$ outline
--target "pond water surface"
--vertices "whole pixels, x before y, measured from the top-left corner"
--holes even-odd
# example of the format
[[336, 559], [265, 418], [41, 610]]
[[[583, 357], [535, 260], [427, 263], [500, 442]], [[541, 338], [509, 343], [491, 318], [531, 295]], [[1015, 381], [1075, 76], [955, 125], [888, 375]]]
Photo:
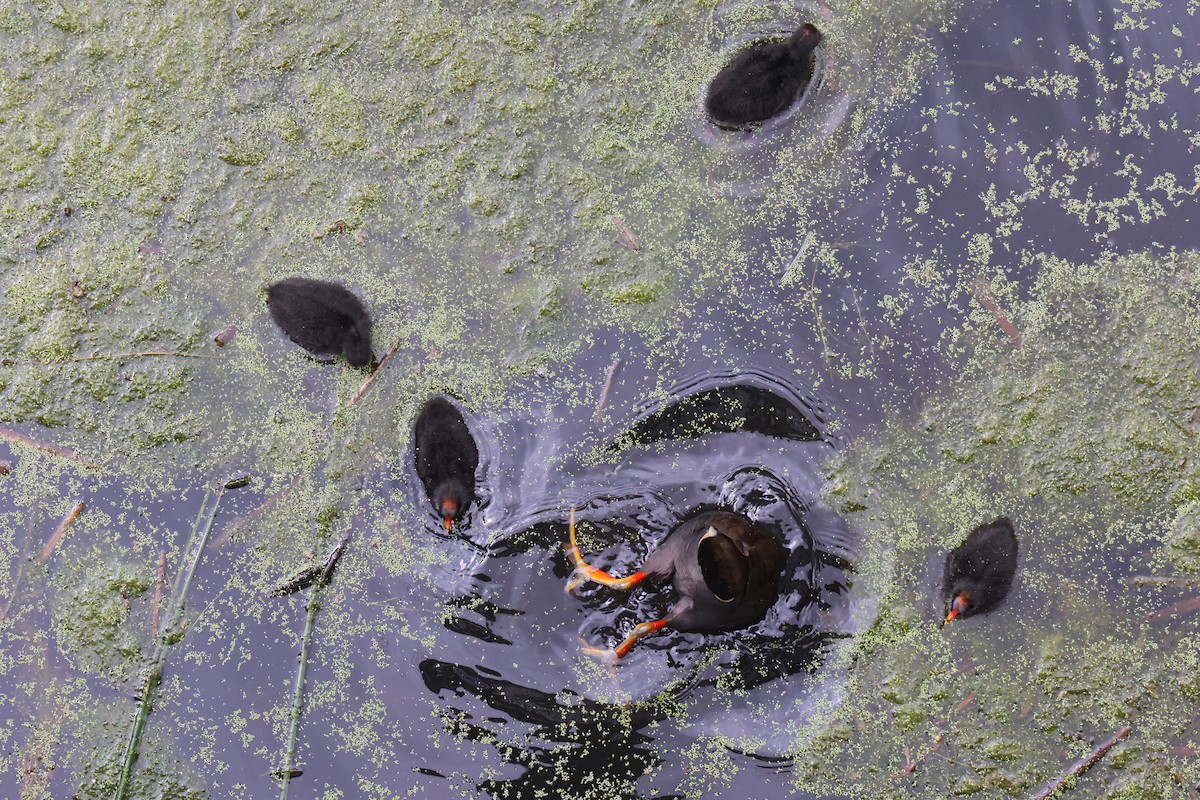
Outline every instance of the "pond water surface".
[[[1029, 796], [1126, 721], [1136, 728], [1128, 744], [1081, 780], [1076, 796], [1197, 797], [1197, 617], [1156, 612], [1193, 596], [1200, 478], [1192, 464], [1197, 421], [1196, 250], [1200, 32], [1195, 3], [845, 3], [470, 4], [459, 10], [401, 4], [108, 4], [76, 11], [17, 2], [4, 28], [5, 221], [0, 386], [3, 428], [58, 448], [55, 453], [0, 439], [0, 543], [10, 568], [0, 579], [1, 795], [17, 797], [500, 797], [504, 798]], [[667, 608], [670, 593], [565, 590], [567, 518], [577, 508], [582, 550], [614, 575], [631, 573], [682, 518], [718, 506], [764, 522], [789, 549], [778, 602], [751, 629], [716, 635], [665, 633], [644, 641], [616, 666], [591, 654]], [[752, 133], [719, 131], [699, 111], [704, 81], [744, 42], [812, 20], [826, 35], [808, 95], [785, 116]], [[293, 273], [342, 281], [362, 294], [393, 357], [357, 401], [366, 373], [309, 360], [271, 325], [263, 287]], [[460, 398], [481, 451], [479, 502], [449, 536], [441, 530], [412, 467], [411, 419], [431, 393]], [[937, 586], [941, 555], [975, 524], [1003, 512], [1015, 517], [1026, 566], [1000, 612], [940, 630]], [[331, 582], [280, 597], [271, 592], [350, 535]], [[78, 501], [86, 507], [59, 541], [51, 533]], [[295, 688], [300, 651], [307, 652], [299, 715]], [[238, 332], [223, 349], [211, 337], [233, 323]]]

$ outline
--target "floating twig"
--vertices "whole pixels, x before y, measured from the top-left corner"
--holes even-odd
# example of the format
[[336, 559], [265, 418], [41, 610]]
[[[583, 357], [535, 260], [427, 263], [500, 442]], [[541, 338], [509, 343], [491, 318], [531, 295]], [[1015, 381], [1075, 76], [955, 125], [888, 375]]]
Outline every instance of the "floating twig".
[[616, 215], [613, 220], [623, 243], [634, 251], [640, 251], [642, 246], [631, 230], [625, 222], [622, 216]]
[[90, 470], [99, 469], [99, 465], [90, 459], [80, 455], [71, 449], [57, 445], [36, 440], [22, 433], [5, 428], [0, 428], [0, 439], [21, 443], [34, 449], [60, 457], [78, 464]]
[[269, 594], [274, 597], [284, 596], [295, 593], [318, 583], [328, 583], [334, 569], [349, 539], [348, 535], [331, 551], [322, 565], [312, 565], [302, 570], [272, 590]]
[[1147, 621], [1153, 623], [1195, 612], [1200, 609], [1200, 596], [1196, 596], [1176, 603], [1151, 614], [1146, 617]]
[[806, 236], [800, 247], [784, 271], [781, 281], [786, 284], [795, 269], [801, 266], [804, 257], [813, 238], [814, 234], [810, 231]]
[[854, 286], [850, 286], [860, 328], [867, 342], [870, 353], [873, 357], [875, 353], [874, 344], [867, 327], [861, 304]]
[[923, 751], [918, 753], [914, 759], [906, 746], [905, 751], [906, 764], [902, 769], [895, 773], [895, 777], [903, 777], [909, 775], [914, 772], [921, 762], [939, 748], [944, 738], [943, 733], [938, 733], [932, 738], [931, 743]]
[[606, 405], [617, 374], [622, 363], [621, 359], [617, 358], [609, 368], [606, 374], [605, 382], [595, 408], [594, 419], [598, 421]]
[[[835, 48], [831, 44], [827, 44], [825, 48], [826, 56], [825, 80], [828, 87], [831, 92], [836, 91], [837, 87], [836, 71], [837, 61]], [[832, 10], [825, 0], [818, 0], [818, 5], [822, 13], [823, 19], [826, 24], [832, 25], [834, 18]]]
[[272, 774], [281, 781], [280, 800], [286, 800], [291, 779], [300, 776], [303, 772], [295, 764], [295, 752], [297, 747], [299, 722], [303, 707], [307, 662], [315, 627], [315, 618], [320, 608], [322, 591], [331, 582], [334, 570], [351, 537], [348, 532], [336, 547], [328, 554], [322, 569], [315, 571], [310, 583], [314, 587], [308, 599], [305, 627], [302, 637], [300, 658], [294, 683], [293, 699], [289, 720], [289, 731], [285, 749], [283, 765]]
[[84, 510], [85, 506], [83, 502], [77, 502], [69, 512], [62, 518], [42, 549], [39, 555], [39, 562], [44, 564], [56, 548], [72, 525]]
[[176, 352], [168, 351], [143, 351], [141, 352], [133, 352], [110, 354], [96, 354], [89, 356], [82, 356], [69, 359], [67, 363], [72, 363], [105, 360], [119, 360], [144, 357], [172, 357], [202, 359], [215, 359], [219, 357], [212, 355]]
[[393, 344], [380, 360], [373, 371], [348, 402], [345, 407], [349, 408], [355, 405], [377, 378], [386, 364], [399, 349], [404, 341], [402, 337]]
[[251, 477], [248, 473], [242, 473], [226, 480], [223, 485], [225, 489], [235, 489], [245, 487], [250, 483]]
[[1094, 749], [1085, 757], [1077, 761], [1060, 777], [1048, 785], [1036, 796], [1034, 800], [1046, 800], [1062, 791], [1071, 780], [1077, 778], [1086, 772], [1102, 758], [1118, 743], [1129, 735], [1132, 730], [1131, 726], [1124, 726]]
[[972, 288], [978, 301], [992, 316], [1005, 335], [1018, 347], [1022, 345], [1023, 338], [1017, 329], [1000, 308], [996, 302], [989, 283], [985, 276], [978, 274], [972, 282]]
[[155, 588], [155, 593], [152, 610], [151, 627], [151, 639], [157, 638], [159, 629], [159, 620], [167, 560], [167, 553], [165, 549], [160, 552]]

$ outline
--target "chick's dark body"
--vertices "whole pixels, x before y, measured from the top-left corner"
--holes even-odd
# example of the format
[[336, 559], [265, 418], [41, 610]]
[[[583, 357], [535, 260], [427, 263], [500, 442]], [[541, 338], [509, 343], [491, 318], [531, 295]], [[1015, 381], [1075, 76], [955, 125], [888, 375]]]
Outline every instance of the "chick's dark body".
[[475, 475], [479, 461], [477, 445], [459, 409], [443, 398], [437, 397], [427, 402], [417, 416], [414, 433], [415, 445], [416, 471], [434, 508], [448, 521], [461, 517], [475, 497]]
[[371, 319], [360, 300], [343, 286], [323, 281], [293, 277], [270, 286], [267, 291], [267, 304], [273, 320], [295, 343], [316, 354], [331, 355], [343, 355], [353, 367], [367, 366], [373, 359], [371, 344]]
[[1007, 517], [999, 517], [993, 521], [979, 526], [972, 531], [963, 543], [948, 554], [944, 562], [942, 587], [943, 599], [953, 609], [956, 597], [963, 597], [958, 603], [962, 607], [952, 616], [965, 617], [994, 610], [1005, 598], [1011, 587], [1017, 567], [1018, 543], [1012, 523]]
[[761, 42], [751, 45], [736, 56], [711, 82], [705, 101], [706, 109], [717, 123], [729, 127], [738, 127], [762, 122], [783, 112], [796, 98], [800, 90], [811, 76], [812, 53], [821, 39], [821, 34], [812, 25], [804, 25], [786, 42]]

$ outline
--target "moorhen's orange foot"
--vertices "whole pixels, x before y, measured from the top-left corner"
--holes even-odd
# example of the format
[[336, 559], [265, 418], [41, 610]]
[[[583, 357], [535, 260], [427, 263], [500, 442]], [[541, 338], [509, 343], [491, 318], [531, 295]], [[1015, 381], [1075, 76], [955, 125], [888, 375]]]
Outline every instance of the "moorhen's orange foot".
[[638, 571], [625, 578], [617, 578], [605, 571], [590, 565], [584, 560], [578, 548], [576, 538], [575, 509], [572, 508], [570, 517], [569, 540], [566, 552], [576, 570], [576, 575], [566, 584], [569, 593], [583, 583], [589, 581], [601, 584], [620, 591], [629, 590], [647, 577], [647, 573], [643, 571]]
[[667, 625], [666, 621], [662, 619], [658, 620], [643, 622], [634, 627], [626, 638], [613, 652], [618, 660], [624, 657], [635, 644], [640, 639], [654, 634]]
[[607, 648], [599, 648], [590, 646], [581, 636], [578, 641], [584, 653], [595, 660], [602, 665], [607, 666], [610, 677], [615, 681], [617, 677], [617, 673], [616, 668], [618, 659], [614, 650]]
[[590, 645], [581, 637], [579, 641], [581, 648], [587, 655], [600, 660], [610, 660], [615, 662], [616, 658], [614, 649], [597, 647]]

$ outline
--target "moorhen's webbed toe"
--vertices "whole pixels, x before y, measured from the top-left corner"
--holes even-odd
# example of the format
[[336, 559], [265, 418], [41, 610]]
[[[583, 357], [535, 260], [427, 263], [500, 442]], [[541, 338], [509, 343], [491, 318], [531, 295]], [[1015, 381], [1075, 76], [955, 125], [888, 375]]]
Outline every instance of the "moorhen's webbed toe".
[[1006, 517], [1000, 517], [990, 523], [980, 525], [970, 533], [964, 543], [950, 552], [944, 562], [942, 592], [948, 610], [943, 625], [958, 617], [966, 617], [993, 610], [1004, 600], [1010, 590], [1017, 566], [1018, 544], [1011, 521]]
[[811, 77], [812, 69], [812, 53], [823, 37], [813, 25], [807, 24], [798, 29], [786, 42], [757, 42], [739, 53], [712, 81], [705, 99], [706, 110], [719, 125], [735, 128], [762, 122], [781, 113], [788, 108]]
[[426, 403], [417, 416], [414, 433], [416, 469], [432, 505], [442, 518], [446, 531], [450, 531], [453, 521], [461, 517], [475, 499], [475, 474], [479, 460], [477, 445], [458, 408], [444, 398], [436, 397]]
[[293, 277], [270, 286], [267, 291], [267, 303], [272, 319], [295, 343], [316, 354], [331, 355], [343, 355], [352, 366], [361, 367], [369, 365], [373, 360], [371, 344], [371, 319], [360, 300], [343, 286], [323, 281]]
[[641, 570], [626, 578], [616, 578], [584, 561], [576, 546], [573, 510], [567, 551], [580, 576], [568, 585], [568, 590], [586, 579], [618, 589], [628, 589], [648, 578], [659, 584], [670, 580], [678, 598], [663, 619], [640, 623], [615, 650], [617, 658], [624, 656], [637, 640], [668, 626], [683, 631], [710, 632], [738, 629], [758, 622], [777, 599], [779, 579], [787, 558], [787, 550], [755, 522], [740, 514], [724, 511], [705, 512], [675, 528], [650, 556]]

